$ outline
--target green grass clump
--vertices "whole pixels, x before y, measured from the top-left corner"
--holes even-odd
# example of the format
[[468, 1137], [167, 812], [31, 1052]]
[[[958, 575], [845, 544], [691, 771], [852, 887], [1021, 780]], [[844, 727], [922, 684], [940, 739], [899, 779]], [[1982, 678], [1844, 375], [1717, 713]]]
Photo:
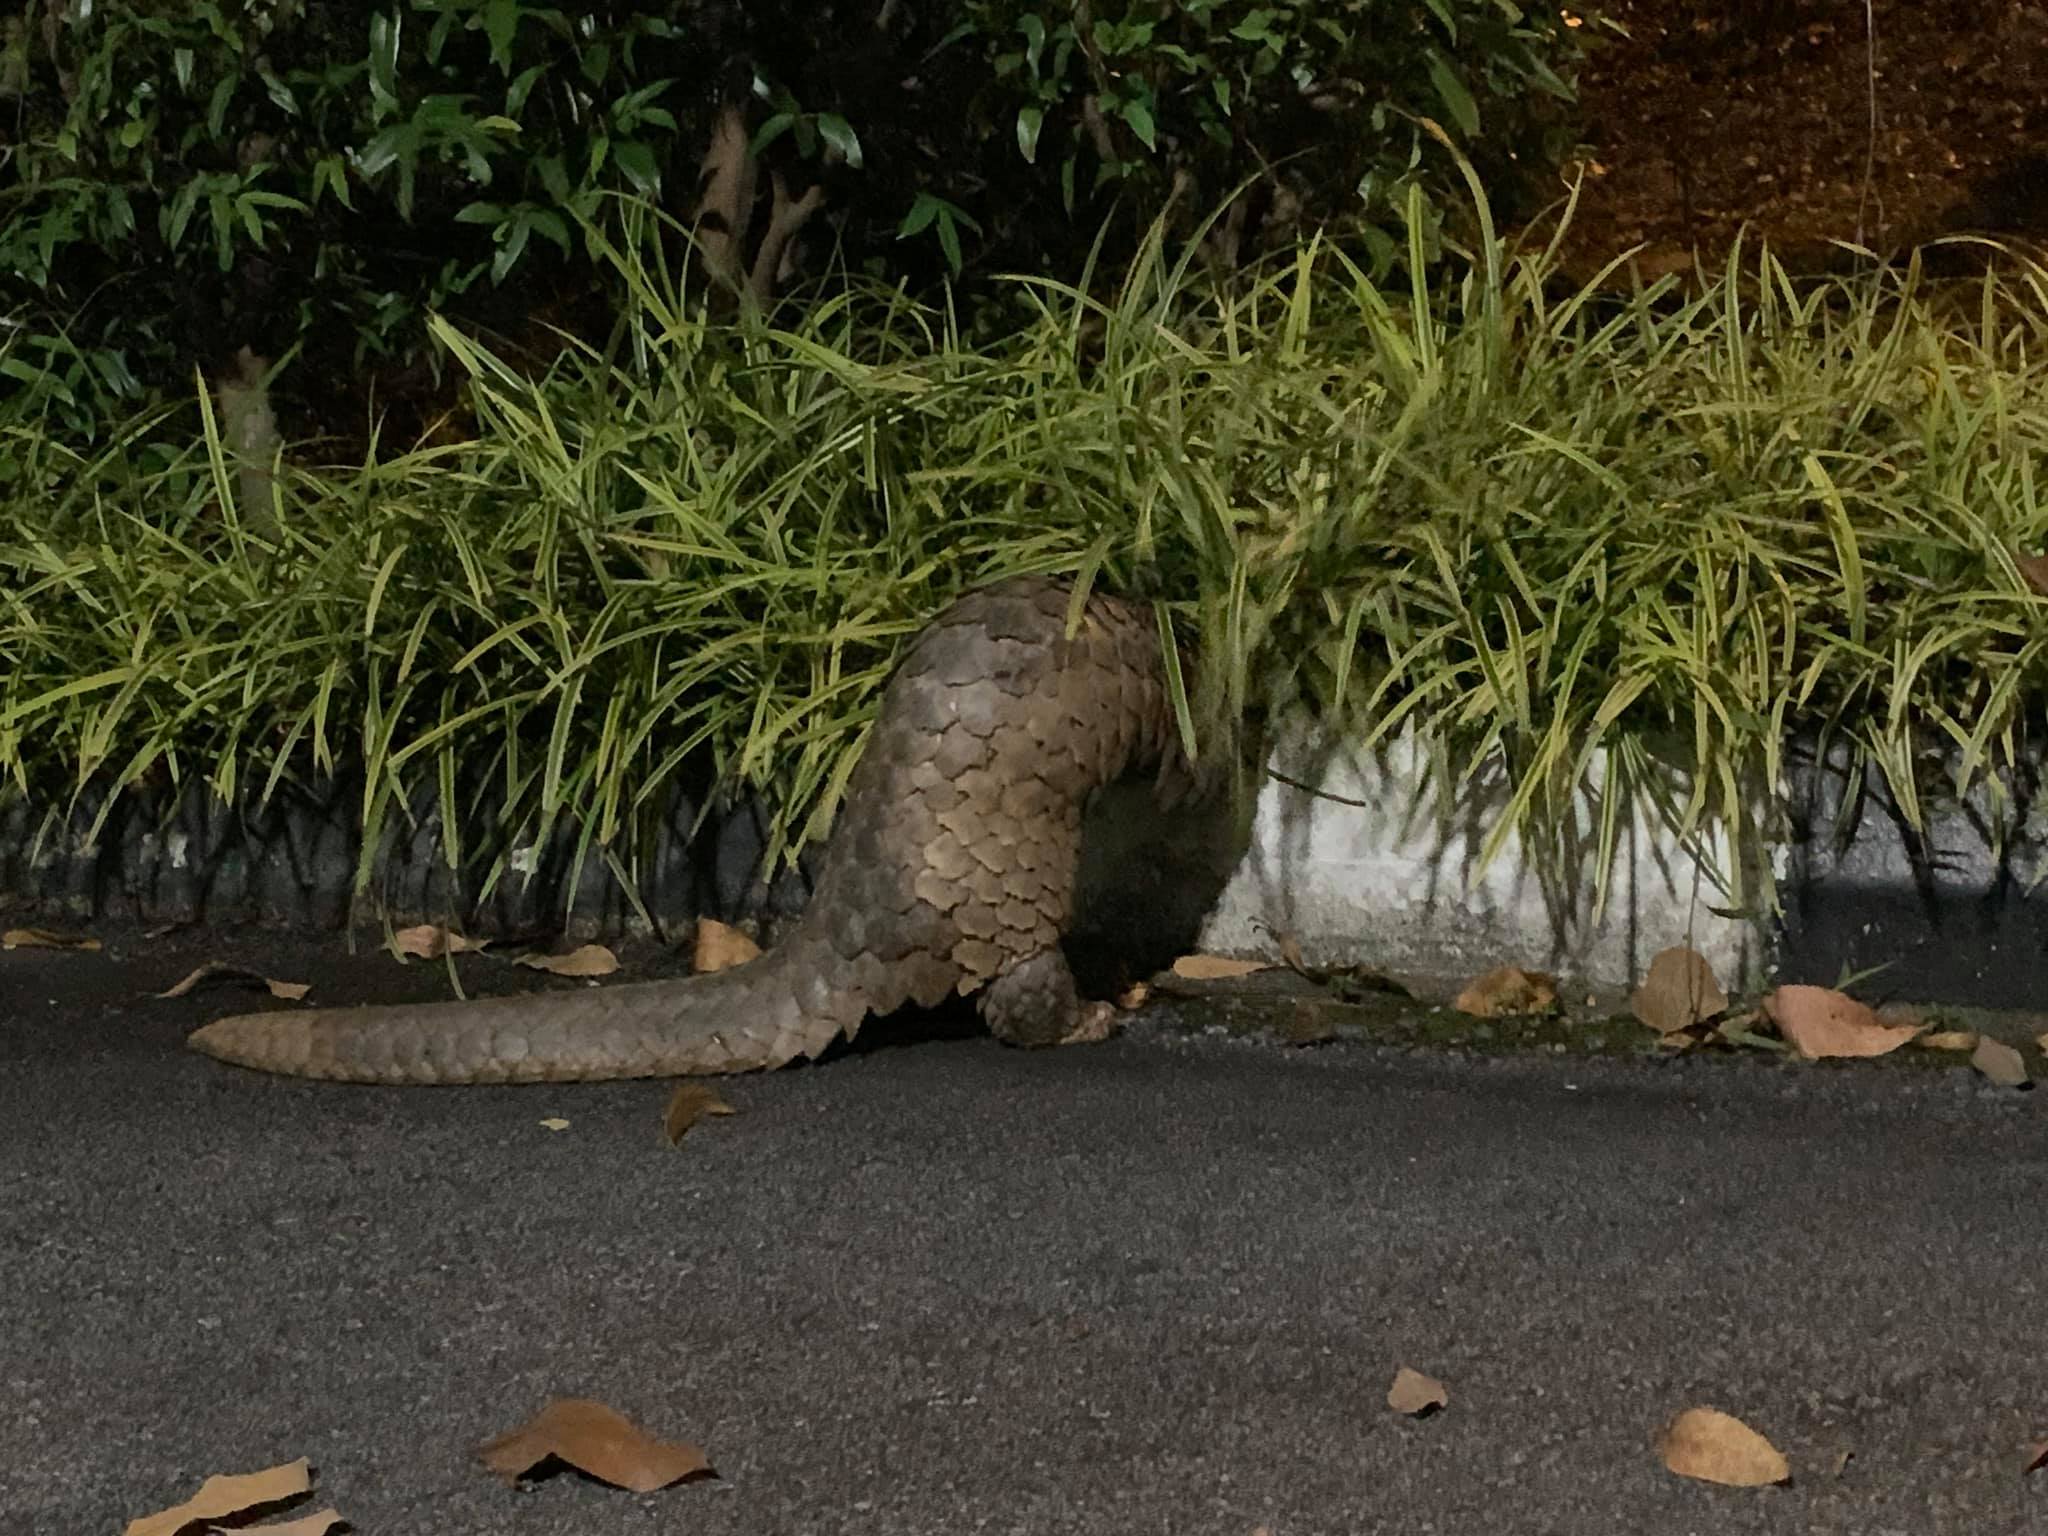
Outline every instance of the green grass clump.
[[[334, 465], [286, 464], [273, 507], [245, 507], [206, 404], [136, 422], [91, 457], [63, 447], [32, 413], [0, 425], [0, 771], [45, 798], [96, 777], [205, 776], [225, 794], [360, 760], [367, 830], [439, 800], [454, 856], [504, 853], [566, 818], [630, 869], [668, 785], [705, 754], [731, 783], [765, 791], [799, 842], [828, 817], [896, 646], [961, 588], [1012, 571], [1057, 571], [1162, 600], [1194, 658], [1183, 725], [1207, 751], [1297, 705], [1371, 745], [1411, 725], [1443, 762], [1445, 789], [1505, 777], [1509, 798], [1487, 853], [1517, 827], [1539, 852], [1577, 835], [1571, 798], [1604, 751], [1599, 879], [1630, 797], [1687, 785], [1664, 812], [1688, 833], [1718, 824], [1753, 846], [1789, 727], [1813, 727], [1852, 743], [1914, 810], [1937, 760], [1955, 790], [2016, 763], [2043, 692], [2044, 606], [2014, 561], [2045, 534], [2035, 466], [2048, 462], [2048, 272], [2015, 259], [1969, 285], [1931, 282], [1917, 266], [1807, 282], [1740, 246], [1697, 290], [1559, 291], [1548, 249], [1508, 249], [1489, 229], [1461, 276], [1388, 288], [1322, 242], [1225, 288], [1150, 249], [1109, 299], [1019, 279], [1014, 329], [971, 342], [952, 316], [855, 283], [790, 326], [709, 326], [666, 268], [653, 229], [609, 247], [634, 302], [607, 349], [574, 346], [532, 382], [445, 325], [438, 338], [472, 381], [473, 438]], [[480, 763], [505, 790], [500, 820], [475, 827], [461, 786]]]

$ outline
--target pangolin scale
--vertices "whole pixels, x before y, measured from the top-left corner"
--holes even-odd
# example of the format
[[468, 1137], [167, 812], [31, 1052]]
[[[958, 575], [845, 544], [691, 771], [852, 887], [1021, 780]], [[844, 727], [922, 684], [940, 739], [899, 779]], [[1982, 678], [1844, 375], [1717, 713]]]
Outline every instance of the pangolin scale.
[[1050, 1044], [1077, 1029], [1086, 1012], [1059, 942], [1072, 914], [1084, 807], [1092, 791], [1132, 773], [1157, 772], [1161, 783], [1182, 772], [1157, 629], [1149, 609], [1096, 593], [1088, 596], [1077, 632], [1067, 635], [1070, 589], [1052, 580], [1016, 577], [963, 595], [916, 637], [886, 684], [876, 722], [849, 783], [810, 901], [785, 942], [749, 964], [708, 975], [595, 989], [432, 1004], [233, 1016], [202, 1027], [188, 1044], [227, 1062], [303, 1077], [388, 1084], [551, 1081], [727, 1073], [775, 1067], [853, 1035], [868, 1015], [975, 993], [990, 1029], [1013, 1044]]

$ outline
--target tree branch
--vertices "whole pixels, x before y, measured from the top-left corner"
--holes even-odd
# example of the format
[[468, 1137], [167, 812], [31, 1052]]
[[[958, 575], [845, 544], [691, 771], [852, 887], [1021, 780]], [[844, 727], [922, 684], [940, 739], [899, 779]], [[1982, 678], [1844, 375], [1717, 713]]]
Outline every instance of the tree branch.
[[771, 174], [772, 203], [769, 224], [756, 251], [748, 289], [756, 302], [765, 306], [772, 297], [781, 269], [783, 255], [796, 234], [824, 202], [823, 186], [815, 183], [799, 198], [792, 202], [780, 172]]
[[750, 151], [744, 118], [738, 106], [729, 104], [720, 110], [699, 173], [700, 200], [696, 214], [697, 236], [706, 261], [715, 277], [736, 290], [740, 281], [744, 238], [753, 208], [756, 173], [755, 159]]

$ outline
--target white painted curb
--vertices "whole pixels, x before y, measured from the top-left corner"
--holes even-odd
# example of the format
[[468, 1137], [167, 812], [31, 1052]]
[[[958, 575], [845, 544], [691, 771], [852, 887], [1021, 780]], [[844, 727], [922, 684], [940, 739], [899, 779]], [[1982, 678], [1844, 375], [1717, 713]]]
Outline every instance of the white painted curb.
[[1312, 964], [1360, 963], [1396, 973], [1465, 977], [1506, 963], [1555, 972], [1598, 986], [1630, 986], [1640, 979], [1652, 954], [1672, 944], [1689, 944], [1704, 955], [1725, 987], [1747, 987], [1762, 981], [1768, 962], [1767, 926], [1748, 917], [1726, 916], [1729, 840], [1709, 828], [1683, 844], [1649, 806], [1637, 805], [1621, 820], [1605, 910], [1593, 915], [1602, 763], [1577, 799], [1581, 855], [1576, 873], [1555, 884], [1540, 880], [1519, 838], [1511, 834], [1487, 870], [1477, 871], [1480, 850], [1504, 810], [1508, 790], [1499, 782], [1468, 791], [1450, 818], [1439, 817], [1431, 764], [1412, 736], [1403, 735], [1375, 759], [1344, 748], [1322, 754], [1304, 737], [1282, 745], [1270, 758], [1275, 771], [1316, 787], [1314, 794], [1270, 777], [1259, 795], [1250, 845], [1205, 923], [1202, 944], [1210, 952], [1276, 956], [1275, 931], [1293, 936]]

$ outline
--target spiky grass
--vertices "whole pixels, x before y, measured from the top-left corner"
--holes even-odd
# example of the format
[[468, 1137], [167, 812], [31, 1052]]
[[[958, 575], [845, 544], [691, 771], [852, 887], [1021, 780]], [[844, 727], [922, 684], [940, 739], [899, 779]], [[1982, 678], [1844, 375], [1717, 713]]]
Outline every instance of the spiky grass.
[[[1845, 739], [1914, 807], [1938, 757], [1954, 790], [2018, 766], [2043, 689], [2043, 607], [2014, 560], [2045, 533], [2035, 468], [2048, 448], [2048, 277], [2016, 259], [1964, 290], [1907, 270], [1806, 282], [1740, 245], [1697, 291], [1557, 287], [1549, 251], [1482, 244], [1460, 275], [1387, 288], [1321, 241], [1227, 289], [1151, 245], [1109, 299], [1044, 281], [1019, 281], [1020, 325], [991, 343], [969, 343], [951, 314], [855, 283], [790, 326], [711, 326], [665, 265], [658, 230], [623, 227], [606, 248], [633, 301], [630, 321], [604, 350], [575, 347], [532, 382], [447, 325], [436, 335], [472, 383], [474, 440], [282, 473], [275, 515], [244, 518], [212, 423], [140, 423], [97, 459], [71, 458], [29, 419], [7, 428], [19, 466], [0, 518], [0, 765], [22, 788], [198, 773], [226, 794], [354, 760], [364, 768], [365, 859], [388, 818], [438, 804], [451, 859], [481, 848], [498, 862], [566, 817], [629, 876], [666, 787], [699, 758], [768, 799], [799, 843], [828, 818], [895, 648], [960, 588], [1013, 570], [1059, 571], [1158, 597], [1197, 663], [1182, 697], [1184, 729], [1216, 753], [1236, 726], [1299, 705], [1370, 747], [1410, 727], [1437, 755], [1447, 793], [1485, 778], [1507, 794], [1484, 854], [1517, 829], [1540, 856], [1579, 836], [1574, 799], [1601, 764], [1595, 884], [1602, 890], [1628, 802], [1648, 794], [1687, 836], [1718, 827], [1755, 842], [1794, 726]], [[464, 791], [482, 765], [502, 786], [500, 819], [478, 827]]]

